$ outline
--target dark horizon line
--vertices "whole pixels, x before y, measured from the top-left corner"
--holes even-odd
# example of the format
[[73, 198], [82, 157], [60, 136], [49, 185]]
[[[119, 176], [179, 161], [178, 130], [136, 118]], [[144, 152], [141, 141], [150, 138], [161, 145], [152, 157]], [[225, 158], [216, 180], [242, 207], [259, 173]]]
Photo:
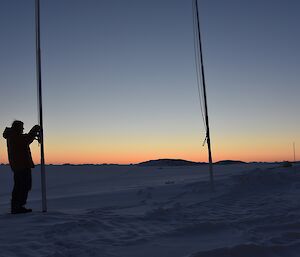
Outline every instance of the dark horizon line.
[[[132, 166], [136, 165], [143, 166], [147, 166], [147, 162], [148, 163], [152, 162], [165, 161], [182, 161], [188, 163], [192, 165], [207, 165], [210, 163], [206, 162], [197, 162], [181, 159], [156, 159], [154, 160], [150, 160], [137, 163], [126, 163], [128, 164], [122, 163], [123, 164], [117, 163], [81, 163], [77, 164], [73, 163], [65, 163], [57, 164], [53, 163], [45, 164], [47, 166], [110, 166], [108, 165], [115, 166]], [[214, 162], [212, 163], [216, 165], [233, 164], [241, 164], [262, 163], [287, 163], [285, 162], [292, 163], [296, 163], [300, 162], [300, 161], [290, 161], [286, 160], [280, 161], [247, 161], [237, 160], [225, 159], [227, 160], [222, 160]], [[4, 166], [9, 165], [9, 163], [0, 163], [0, 165]], [[36, 164], [34, 165], [36, 166], [40, 166], [40, 163]], [[186, 165], [180, 165], [182, 166], [188, 166], [187, 163]]]

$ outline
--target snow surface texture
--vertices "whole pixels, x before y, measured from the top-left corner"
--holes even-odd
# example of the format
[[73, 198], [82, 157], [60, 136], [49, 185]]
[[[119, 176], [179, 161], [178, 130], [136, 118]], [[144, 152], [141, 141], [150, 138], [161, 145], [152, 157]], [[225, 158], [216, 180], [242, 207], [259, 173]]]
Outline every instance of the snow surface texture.
[[284, 168], [277, 164], [241, 164], [237, 165], [215, 165], [216, 191], [211, 193], [208, 179], [207, 166], [172, 167], [102, 166], [47, 166], [48, 200], [48, 213], [40, 213], [39, 168], [34, 171], [34, 186], [27, 205], [35, 210], [32, 214], [8, 215], [12, 175], [8, 166], [0, 166], [0, 179], [1, 183], [0, 194], [0, 257], [22, 256], [73, 257], [97, 256], [102, 257], [281, 257], [300, 257], [300, 166]]

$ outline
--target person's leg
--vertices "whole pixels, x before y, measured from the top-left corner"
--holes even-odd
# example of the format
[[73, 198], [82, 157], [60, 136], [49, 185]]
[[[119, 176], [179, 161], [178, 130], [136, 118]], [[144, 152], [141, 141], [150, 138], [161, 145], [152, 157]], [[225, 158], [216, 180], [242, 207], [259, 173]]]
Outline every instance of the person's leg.
[[26, 204], [28, 193], [31, 189], [32, 182], [31, 175], [31, 169], [26, 169], [28, 170], [20, 170], [14, 171], [14, 186], [12, 194], [11, 209], [11, 213], [14, 214], [31, 212], [32, 210], [31, 209], [27, 209], [23, 206]]
[[22, 205], [23, 193], [23, 178], [22, 173], [24, 173], [20, 170], [15, 170], [14, 173], [14, 185], [12, 193], [11, 205], [11, 209], [14, 210], [20, 209]]
[[22, 191], [21, 202], [21, 206], [24, 206], [26, 204], [28, 196], [29, 191], [30, 191], [32, 186], [32, 182], [31, 169], [27, 169], [23, 171], [23, 180]]

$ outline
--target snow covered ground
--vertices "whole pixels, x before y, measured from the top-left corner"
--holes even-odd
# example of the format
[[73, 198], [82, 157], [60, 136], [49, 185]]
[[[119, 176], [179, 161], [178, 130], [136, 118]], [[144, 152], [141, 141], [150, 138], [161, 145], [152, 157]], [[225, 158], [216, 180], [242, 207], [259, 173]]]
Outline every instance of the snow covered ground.
[[278, 164], [237, 164], [235, 165], [218, 165], [214, 166], [216, 190], [211, 194], [206, 165], [185, 167], [140, 167], [132, 165], [120, 166], [47, 166], [47, 175], [48, 213], [41, 213], [39, 168], [34, 169], [34, 185], [27, 205], [35, 211], [31, 214], [9, 215], [10, 192], [12, 185], [12, 175], [8, 166], [0, 166], [0, 257], [22, 256], [61, 257], [88, 257], [92, 256], [103, 257], [279, 257], [300, 257], [300, 164], [285, 169]]

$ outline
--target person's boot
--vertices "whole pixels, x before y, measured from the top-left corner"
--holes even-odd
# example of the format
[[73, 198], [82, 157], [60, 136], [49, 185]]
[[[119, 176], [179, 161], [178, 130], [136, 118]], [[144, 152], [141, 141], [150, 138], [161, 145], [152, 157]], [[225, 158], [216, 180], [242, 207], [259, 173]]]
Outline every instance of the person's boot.
[[20, 206], [16, 204], [12, 201], [11, 202], [11, 214], [15, 214], [19, 213], [20, 207]]
[[16, 209], [16, 208], [12, 209], [11, 210], [11, 214], [17, 214], [22, 213], [20, 208]]
[[26, 208], [23, 206], [22, 205], [21, 210], [24, 212], [22, 213], [27, 213], [32, 212], [32, 209], [28, 208]]
[[28, 209], [23, 206], [17, 206], [13, 204], [11, 204], [11, 214], [16, 214], [27, 213], [32, 212], [32, 209]]

